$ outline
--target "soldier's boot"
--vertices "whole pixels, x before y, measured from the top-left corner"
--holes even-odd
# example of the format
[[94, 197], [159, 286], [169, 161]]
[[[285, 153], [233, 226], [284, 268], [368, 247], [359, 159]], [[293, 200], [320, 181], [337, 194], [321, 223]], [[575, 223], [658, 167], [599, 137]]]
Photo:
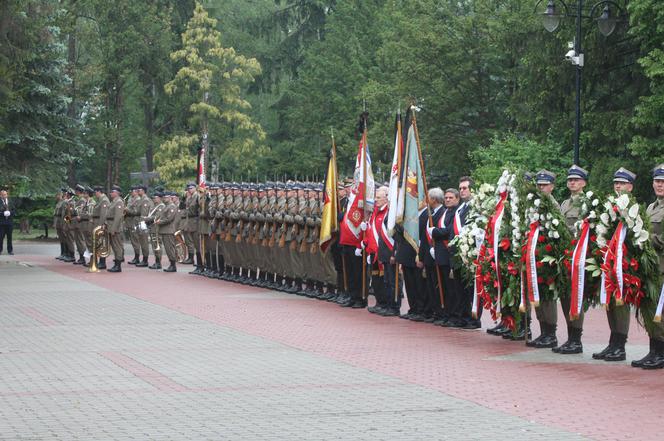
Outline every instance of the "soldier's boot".
[[169, 267], [164, 269], [163, 272], [175, 272], [177, 271], [176, 267], [176, 263], [174, 260], [170, 260], [170, 265]]
[[603, 349], [602, 351], [595, 353], [592, 354], [592, 358], [595, 359], [605, 359], [606, 355], [612, 350], [614, 346], [616, 333], [612, 332], [611, 332], [608, 346]]
[[60, 244], [60, 255], [54, 258], [57, 260], [63, 260], [65, 251], [65, 247], [63, 243], [61, 241]]
[[210, 277], [214, 278], [218, 278], [220, 273], [219, 262], [217, 253], [212, 255], [212, 260], [211, 264], [212, 268], [211, 275]]
[[232, 266], [231, 266], [227, 276], [226, 279], [228, 281], [232, 282], [236, 282], [237, 278], [237, 268]]
[[655, 356], [649, 360], [645, 361], [641, 367], [648, 370], [660, 369], [664, 368], [664, 342], [659, 340], [653, 340]]
[[561, 354], [578, 354], [583, 352], [583, 346], [581, 340], [582, 332], [582, 328], [577, 328], [568, 326], [568, 341], [562, 345], [556, 348], [553, 348], [554, 352]]
[[545, 328], [546, 330], [546, 335], [534, 346], [537, 348], [555, 348], [558, 344], [556, 335], [557, 325], [555, 324], [547, 323]]
[[114, 273], [121, 272], [121, 261], [117, 260], [114, 260], [114, 266], [106, 271]]
[[216, 277], [220, 280], [227, 280], [228, 274], [228, 266], [224, 265], [221, 265], [218, 277]]
[[181, 263], [183, 264], [193, 264], [194, 262], [192, 257], [192, 253], [188, 253], [188, 256], [186, 260]]
[[136, 267], [148, 267], [148, 256], [144, 255], [142, 261], [136, 263]]
[[80, 265], [85, 263], [85, 260], [82, 253], [79, 252], [79, 259], [72, 262], [75, 265]]
[[196, 252], [195, 257], [195, 259], [196, 257], [194, 270], [190, 271], [189, 274], [193, 274], [196, 275], [202, 274], [203, 269], [202, 264], [202, 258], [200, 252]]
[[140, 255], [139, 253], [135, 253], [134, 259], [126, 263], [133, 265], [137, 264], [140, 260]]
[[650, 338], [649, 343], [649, 352], [641, 359], [632, 361], [630, 366], [641, 368], [646, 361], [650, 361], [651, 359], [655, 358], [657, 350], [657, 342], [654, 338]]
[[625, 345], [627, 338], [626, 334], [619, 333], [615, 333], [614, 344], [613, 349], [608, 352], [604, 357], [604, 361], [622, 361], [626, 359]]
[[161, 261], [160, 257], [158, 260], [155, 256], [155, 262], [154, 264], [149, 266], [149, 269], [162, 269]]
[[207, 251], [206, 254], [206, 262], [205, 266], [204, 275], [207, 277], [212, 277], [214, 272], [213, 269], [214, 262], [213, 259], [213, 255], [211, 251]]
[[67, 263], [71, 263], [74, 262], [74, 254], [72, 250], [70, 250], [68, 246], [66, 246], [66, 250], [65, 257], [61, 260]]
[[542, 321], [540, 321], [540, 325], [541, 331], [540, 335], [536, 338], [534, 340], [528, 341], [526, 345], [529, 347], [539, 347], [538, 345], [540, 341], [541, 340], [545, 338], [548, 332], [548, 324]]
[[98, 265], [98, 269], [105, 269], [107, 268], [106, 263], [106, 258], [104, 257], [100, 257], [99, 260]]

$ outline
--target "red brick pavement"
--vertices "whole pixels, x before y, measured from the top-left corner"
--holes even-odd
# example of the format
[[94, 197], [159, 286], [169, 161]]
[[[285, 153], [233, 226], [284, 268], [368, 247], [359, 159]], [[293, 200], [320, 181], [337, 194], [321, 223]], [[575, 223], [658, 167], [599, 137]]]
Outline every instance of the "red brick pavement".
[[[544, 424], [565, 429], [598, 439], [661, 439], [661, 417], [664, 404], [664, 371], [649, 372], [623, 365], [586, 363], [552, 363], [497, 360], [493, 357], [533, 351], [524, 347], [522, 343], [504, 341], [481, 332], [454, 330], [392, 318], [377, 317], [362, 310], [354, 310], [295, 296], [271, 295], [268, 291], [185, 274], [166, 274], [125, 265], [121, 274], [88, 274], [81, 267], [57, 262], [46, 256], [20, 256], [22, 261], [31, 262], [55, 272], [178, 311], [211, 322], [388, 375], [494, 409]], [[608, 331], [602, 311], [591, 311], [586, 320], [584, 343], [605, 343]], [[644, 333], [634, 325], [630, 333], [630, 342], [648, 344]], [[497, 427], [497, 435], [510, 429]], [[563, 328], [558, 336], [566, 337]]]

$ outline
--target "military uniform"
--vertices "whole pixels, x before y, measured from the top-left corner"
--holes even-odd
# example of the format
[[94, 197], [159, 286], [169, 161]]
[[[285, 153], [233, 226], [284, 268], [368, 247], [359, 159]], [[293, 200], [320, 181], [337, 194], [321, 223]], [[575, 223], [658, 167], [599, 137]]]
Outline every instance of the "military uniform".
[[137, 267], [147, 267], [148, 265], [149, 247], [150, 249], [149, 240], [149, 231], [138, 228], [138, 225], [143, 218], [147, 217], [154, 207], [153, 203], [145, 193], [146, 188], [142, 186], [139, 189], [139, 197], [134, 206], [134, 212], [136, 213], [137, 225], [136, 232], [141, 252], [143, 257], [142, 261], [136, 264]]
[[[608, 346], [603, 350], [591, 356], [595, 359], [601, 359], [607, 361], [621, 361], [626, 359], [625, 347], [630, 325], [630, 306], [627, 304], [617, 305], [613, 298], [606, 312], [611, 333]], [[633, 184], [636, 178], [634, 173], [622, 167], [614, 173], [613, 181], [616, 182]], [[610, 230], [609, 235], [615, 233]]]
[[71, 228], [71, 233], [79, 256], [79, 260], [72, 262], [75, 264], [85, 265], [85, 261], [84, 254], [86, 249], [86, 245], [83, 228], [85, 226], [81, 224], [80, 216], [86, 203], [85, 199], [83, 198], [83, 194], [86, 188], [79, 184], [77, 184], [75, 188], [77, 195], [77, 197], [74, 203], [74, 212], [75, 216], [72, 217]]
[[75, 216], [75, 202], [73, 189], [68, 189], [66, 198], [63, 205], [63, 218], [62, 229], [66, 247], [68, 251], [67, 255], [62, 261], [71, 263], [75, 261], [75, 244], [74, 237], [72, 233], [72, 223]]
[[65, 195], [66, 189], [61, 189], [61, 193], [60, 193], [55, 206], [53, 216], [53, 224], [60, 243], [60, 255], [55, 258], [58, 260], [63, 260], [68, 255], [68, 251], [65, 238], [63, 227], [63, 223], [65, 200]]
[[[108, 211], [110, 206], [110, 202], [108, 198], [102, 191], [103, 191], [102, 187], [96, 186], [95, 191], [97, 196], [97, 200], [92, 212], [92, 228], [94, 228], [102, 225], [106, 225], [107, 221]], [[102, 256], [99, 260], [98, 269], [106, 269], [106, 258]], [[96, 256], [91, 257], [96, 259]]]
[[139, 263], [141, 249], [138, 228], [140, 209], [140, 198], [137, 193], [137, 187], [132, 185], [131, 190], [132, 194], [127, 200], [125, 216], [125, 227], [127, 230], [131, 245], [134, 251], [134, 258], [126, 263], [130, 264], [135, 264]]
[[[160, 241], [167, 255], [170, 264], [168, 268], [164, 269], [164, 272], [176, 272], [176, 265], [177, 255], [175, 247], [175, 240], [174, 235], [175, 231], [175, 223], [178, 210], [177, 206], [173, 203], [171, 198], [169, 196], [169, 200], [165, 203], [165, 207], [160, 213], [155, 222], [158, 224]], [[169, 192], [164, 194], [173, 197], [176, 193]]]
[[200, 254], [198, 256], [199, 246], [197, 239], [199, 209], [198, 194], [195, 190], [191, 194], [190, 191], [196, 188], [196, 184], [190, 183], [187, 186], [187, 193], [185, 199], [186, 221], [185, 221], [183, 230], [186, 244], [188, 250], [189, 258], [186, 263], [193, 263], [193, 256], [196, 256], [196, 265], [198, 268], [201, 264]]
[[154, 206], [147, 215], [143, 219], [149, 227], [149, 231], [148, 233], [155, 258], [154, 264], [149, 266], [150, 269], [161, 269], [162, 267], [161, 263], [162, 259], [163, 249], [159, 239], [159, 225], [155, 221], [160, 218], [161, 214], [166, 206], [162, 199], [164, 195], [159, 191], [155, 193], [155, 198]]
[[[650, 239], [659, 259], [659, 271], [664, 281], [664, 195], [658, 193], [657, 200], [649, 205], [646, 212], [651, 224]], [[644, 358], [632, 362], [632, 366], [647, 369], [659, 369], [664, 368], [664, 322], [653, 322], [649, 333], [650, 343], [650, 351]], [[653, 171], [653, 186], [660, 186], [664, 185], [664, 164], [659, 164]]]
[[125, 208], [124, 202], [121, 196], [121, 189], [117, 186], [112, 186], [112, 193], [115, 193], [112, 201], [108, 209], [108, 214], [106, 219], [111, 247], [113, 251], [115, 265], [111, 268], [107, 270], [110, 272], [121, 272], [121, 264], [124, 260], [123, 238], [122, 237]]
[[83, 197], [84, 203], [79, 213], [80, 221], [80, 229], [85, 243], [85, 247], [90, 255], [90, 259], [95, 258], [92, 256], [93, 240], [92, 236], [93, 226], [93, 214], [95, 205], [95, 201], [92, 197], [93, 191], [91, 188], [86, 188], [87, 195]]
[[[564, 316], [566, 321], [568, 333], [568, 339], [565, 343], [558, 347], [552, 348], [552, 351], [561, 354], [572, 354], [581, 353], [583, 349], [581, 341], [584, 319], [584, 313], [582, 309], [579, 315], [572, 321], [570, 315], [571, 297], [571, 293], [564, 293], [561, 297], [561, 304]], [[561, 212], [565, 218], [566, 226], [574, 238], [578, 233], [576, 225], [581, 216], [581, 201], [583, 189], [581, 189], [580, 193], [572, 195], [561, 204]], [[568, 171], [567, 179], [580, 179], [587, 182], [588, 176], [588, 172], [584, 169], [574, 164]]]

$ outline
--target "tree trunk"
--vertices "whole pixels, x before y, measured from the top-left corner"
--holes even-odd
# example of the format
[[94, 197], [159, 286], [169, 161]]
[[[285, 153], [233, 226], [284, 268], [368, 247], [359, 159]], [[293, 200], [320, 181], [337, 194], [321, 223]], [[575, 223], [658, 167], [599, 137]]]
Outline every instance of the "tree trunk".
[[145, 100], [143, 108], [146, 133], [146, 145], [145, 154], [148, 171], [152, 171], [154, 166], [153, 162], [154, 160], [154, 141], [156, 129], [155, 126], [156, 92], [156, 87], [154, 83], [150, 86], [150, 98]]
[[[76, 119], [76, 71], [75, 67], [76, 61], [76, 52], [77, 42], [75, 33], [72, 31], [68, 36], [67, 70], [68, 75], [71, 79], [70, 93], [69, 93], [71, 100], [67, 107], [67, 116], [73, 120]], [[69, 186], [73, 187], [76, 183], [76, 165], [75, 161], [70, 161], [67, 168], [67, 181]], [[75, 156], [74, 152], [70, 152], [74, 158]]]

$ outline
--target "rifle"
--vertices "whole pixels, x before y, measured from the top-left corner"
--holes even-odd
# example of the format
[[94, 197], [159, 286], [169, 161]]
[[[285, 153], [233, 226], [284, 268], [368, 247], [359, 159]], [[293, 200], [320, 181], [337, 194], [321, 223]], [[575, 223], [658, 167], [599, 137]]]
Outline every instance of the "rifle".
[[295, 223], [294, 225], [293, 223], [293, 231], [292, 238], [291, 242], [289, 246], [290, 251], [297, 251], [297, 237], [299, 234], [300, 227], [299, 224]]
[[278, 247], [280, 248], [284, 248], [285, 247], [285, 243], [286, 231], [288, 227], [287, 223], [285, 222], [284, 222], [281, 227], [281, 233], [280, 238], [278, 243]]
[[239, 222], [238, 233], [235, 240], [236, 243], [241, 243], [242, 241], [242, 237], [244, 226], [244, 220], [241, 219]]
[[311, 242], [310, 251], [309, 249], [310, 254], [315, 254], [317, 253], [319, 249], [319, 245], [318, 241], [320, 234], [319, 227], [315, 227], [314, 234], [314, 239], [312, 243]]
[[306, 241], [309, 234], [309, 226], [305, 225], [302, 242], [301, 242], [299, 250], [300, 253], [306, 253], [307, 251], [307, 241]]

